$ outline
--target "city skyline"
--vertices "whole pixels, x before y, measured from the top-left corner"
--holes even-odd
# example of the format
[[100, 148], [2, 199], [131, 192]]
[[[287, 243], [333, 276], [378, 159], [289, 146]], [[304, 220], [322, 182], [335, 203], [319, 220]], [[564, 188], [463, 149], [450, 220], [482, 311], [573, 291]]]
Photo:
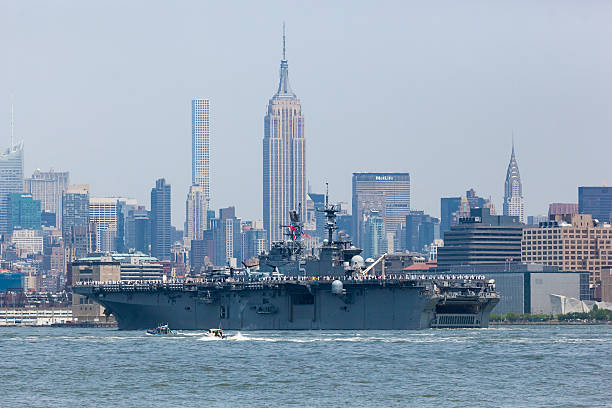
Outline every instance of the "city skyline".
[[[183, 66], [180, 50], [169, 53], [178, 63], [154, 67], [151, 58], [167, 48], [166, 41], [145, 40], [140, 56], [147, 69], [135, 57], [130, 59], [133, 69], [111, 59], [100, 65], [112, 74], [103, 76], [95, 65], [83, 64], [84, 73], [98, 76], [100, 82], [88, 84], [87, 92], [99, 94], [85, 112], [76, 102], [84, 75], [69, 69], [71, 80], [66, 80], [58, 56], [38, 50], [41, 44], [72, 62], [72, 51], [82, 40], [71, 36], [80, 27], [76, 15], [57, 15], [54, 7], [47, 10], [67, 27], [63, 32], [47, 26], [48, 36], [39, 45], [25, 38], [7, 45], [12, 65], [2, 68], [9, 81], [1, 85], [0, 111], [8, 117], [11, 94], [15, 103], [16, 138], [26, 140], [25, 175], [39, 168], [70, 172], [75, 184], [90, 183], [92, 196], [128, 196], [148, 205], [148, 189], [154, 179], [164, 176], [173, 186], [173, 224], [180, 227], [184, 219], [184, 198], [189, 186], [189, 101], [196, 95], [206, 95], [215, 105], [215, 134], [221, 135], [211, 154], [213, 176], [242, 177], [240, 189], [214, 185], [215, 208], [234, 204], [244, 219], [260, 219], [261, 209], [260, 161], [253, 152], [261, 151], [261, 108], [276, 73], [272, 63], [279, 48], [268, 45], [278, 40], [280, 22], [286, 17], [292, 38], [292, 78], [298, 78], [309, 121], [308, 167], [312, 192], [320, 192], [328, 180], [333, 201], [348, 201], [352, 171], [407, 171], [413, 176], [413, 207], [438, 217], [440, 197], [458, 195], [471, 185], [501, 208], [503, 192], [499, 182], [505, 169], [506, 148], [511, 129], [515, 129], [524, 180], [525, 215], [545, 214], [549, 202], [577, 202], [577, 186], [600, 185], [607, 181], [605, 164], [593, 159], [574, 169], [551, 160], [542, 172], [542, 151], [563, 161], [571, 156], [556, 141], [580, 136], [582, 141], [571, 154], [586, 158], [593, 144], [608, 148], [606, 135], [612, 128], [605, 112], [611, 81], [600, 73], [612, 66], [610, 58], [599, 46], [583, 47], [585, 41], [609, 36], [610, 29], [602, 18], [609, 5], [579, 9], [585, 23], [573, 19], [576, 9], [565, 3], [551, 20], [542, 5], [530, 7], [529, 16], [522, 15], [522, 5], [490, 6], [491, 22], [478, 22], [478, 28], [495, 27], [487, 42], [443, 13], [440, 18], [450, 29], [457, 28], [462, 53], [440, 65], [441, 55], [453, 52], [444, 33], [436, 33], [426, 18], [410, 27], [390, 24], [390, 28], [367, 28], [368, 39], [358, 32], [359, 24], [344, 24], [347, 35], [338, 36], [338, 43], [321, 41], [338, 33], [331, 23], [342, 7], [326, 7], [319, 34], [306, 29], [314, 16], [267, 14], [265, 27], [257, 27], [258, 38], [230, 37], [211, 47], [205, 69], [194, 63], [199, 71]], [[4, 28], [22, 38], [25, 27], [38, 23], [38, 16], [16, 4], [8, 6]], [[409, 59], [395, 54], [387, 76], [407, 78], [391, 89], [379, 74], [381, 57], [405, 42], [411, 51]], [[547, 53], [536, 53], [524, 48], [522, 39], [509, 35], [512, 17], [521, 16], [532, 48], [546, 47]], [[120, 41], [115, 49], [99, 42], [96, 31], [85, 30], [81, 39], [97, 42], [99, 55], [123, 56], [127, 51]], [[380, 18], [382, 12], [360, 5], [350, 12], [353, 18]], [[434, 54], [410, 39], [428, 34], [440, 48]], [[117, 30], [128, 46], [139, 37], [120, 19]], [[41, 58], [48, 67], [43, 84], [29, 66], [39, 66]], [[366, 141], [388, 146], [391, 141], [399, 146], [376, 155]], [[461, 75], [457, 82], [441, 81], [444, 91], [432, 81], [440, 75]], [[413, 7], [413, 19], [432, 15], [428, 7]], [[487, 61], [471, 74], [465, 64], [474, 59]], [[189, 36], [190, 28], [173, 35], [174, 44]], [[153, 8], [147, 11], [154, 20], [161, 18], [163, 10]], [[508, 80], [500, 80], [506, 64], [512, 74]], [[533, 35], [543, 21], [550, 31]], [[113, 9], [85, 6], [104, 15]], [[452, 12], [469, 15], [470, 4]], [[466, 99], [462, 97], [466, 88], [479, 97]], [[185, 79], [169, 80], [174, 72], [184, 73]], [[486, 154], [480, 155], [473, 147], [486, 145]], [[585, 79], [577, 85], [568, 79], [577, 76]], [[126, 18], [136, 12], [136, 8], [127, 6]], [[325, 160], [328, 151], [337, 152], [333, 160]], [[423, 65], [442, 67], [426, 73]], [[373, 101], [389, 100], [384, 109]], [[117, 142], [127, 143], [126, 149], [116, 149]], [[558, 38], [561, 46], [550, 44], [551, 38]], [[41, 103], [29, 104], [36, 94]], [[230, 57], [226, 52], [228, 43], [233, 47]], [[237, 21], [246, 21], [246, 15], [240, 14]], [[363, 59], [364, 53], [373, 53], [372, 58]], [[179, 91], [168, 92], [173, 83]], [[240, 111], [240, 121], [231, 121]], [[340, 153], [351, 159], [338, 160]], [[115, 167], [106, 166], [111, 157]], [[343, 75], [329, 74], [342, 69]], [[144, 95], [150, 103], [140, 103]], [[496, 41], [504, 47], [491, 47]], [[461, 94], [461, 106], [455, 104]], [[47, 101], [53, 95], [57, 103]], [[56, 90], [60, 83], [65, 92]], [[136, 147], [141, 154], [133, 157]]]
[[[611, 406], [605, 356], [612, 352], [612, 189], [607, 186], [611, 168], [598, 152], [612, 150], [612, 54], [610, 50], [612, 1], [446, 0], [427, 2], [412, 0], [311, 2], [280, 0], [261, 2], [143, 1], [113, 2], [0, 0], [0, 138], [0, 346], [4, 352], [5, 405], [66, 407], [113, 404], [119, 408], [143, 405], [284, 406], [524, 406]], [[432, 369], [406, 370], [411, 364]]]

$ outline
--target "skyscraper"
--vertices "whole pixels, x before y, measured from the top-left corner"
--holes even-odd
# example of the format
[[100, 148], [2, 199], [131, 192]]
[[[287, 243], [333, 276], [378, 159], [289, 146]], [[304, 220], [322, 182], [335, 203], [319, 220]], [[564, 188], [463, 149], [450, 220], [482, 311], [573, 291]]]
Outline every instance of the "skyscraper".
[[126, 245], [127, 249], [133, 249], [145, 253], [150, 253], [149, 247], [151, 234], [150, 229], [150, 214], [143, 205], [135, 208], [128, 208], [126, 222]]
[[261, 252], [265, 251], [267, 247], [266, 242], [266, 232], [263, 226], [262, 220], [253, 222], [245, 232], [246, 237], [245, 238], [245, 250], [242, 254], [242, 258], [247, 259], [255, 258], [262, 253]]
[[594, 219], [596, 219], [600, 222], [612, 222], [612, 187], [592, 187], [580, 186], [578, 192], [579, 199], [578, 208], [579, 214], [592, 214]]
[[207, 197], [202, 186], [198, 185], [191, 185], [186, 202], [185, 236], [189, 241], [194, 240], [203, 240], [203, 231], [206, 230], [207, 224]]
[[440, 231], [441, 235], [445, 232], [450, 230], [451, 226], [459, 223], [459, 218], [464, 217], [470, 217], [470, 209], [481, 208], [490, 208], [490, 215], [496, 215], [496, 211], [491, 199], [487, 199], [477, 196], [475, 190], [472, 188], [466, 191], [466, 195], [463, 197], [451, 197], [441, 198], [441, 210]]
[[210, 150], [209, 146], [210, 140], [210, 123], [209, 110], [210, 104], [209, 99], [203, 98], [192, 99], [192, 184], [202, 186], [206, 197], [210, 199]]
[[441, 200], [441, 212], [440, 233], [442, 234], [447, 231], [449, 231], [452, 225], [456, 223], [456, 214], [458, 213], [460, 206], [462, 197], [442, 197]]
[[425, 211], [410, 211], [406, 217], [405, 230], [405, 242], [403, 248], [412, 252], [421, 252], [428, 248], [433, 243], [435, 239], [439, 237], [439, 220], [423, 212]]
[[263, 159], [263, 213], [264, 225], [268, 235], [268, 244], [283, 239], [281, 226], [289, 224], [289, 210], [301, 210], [303, 220], [306, 207], [306, 171], [304, 127], [304, 117], [301, 111], [301, 104], [299, 100], [290, 88], [288, 76], [288, 63], [285, 52], [285, 36], [283, 31], [283, 54], [280, 67], [280, 79], [277, 92], [269, 101], [267, 113], [264, 120]]
[[172, 245], [171, 230], [171, 186], [167, 184], [164, 178], [156, 180], [156, 185], [151, 192], [151, 213], [150, 217], [151, 227], [151, 255], [161, 260], [170, 260], [170, 250]]
[[362, 240], [363, 242], [363, 254], [367, 257], [376, 257], [382, 255], [387, 249], [384, 239], [385, 237], [385, 223], [383, 218], [377, 210], [371, 210], [365, 217]]
[[505, 183], [505, 188], [503, 208], [503, 215], [510, 216], [518, 216], [521, 223], [525, 223], [524, 212], [524, 205], [522, 191], [522, 185], [517, 162], [515, 156], [514, 144], [513, 142], [511, 156], [507, 171]]
[[[125, 235], [125, 219], [128, 214], [124, 214], [123, 209], [127, 210], [127, 206], [134, 207], [137, 205], [136, 200], [124, 198], [114, 197], [106, 198], [90, 197], [89, 209], [90, 213], [89, 217], [90, 221], [96, 224], [96, 233], [97, 251], [108, 252], [124, 249]], [[122, 239], [117, 240], [118, 236]]]
[[[90, 253], [95, 252], [97, 247], [96, 236], [96, 226], [93, 222], [86, 225], [74, 225], [70, 227], [67, 236], [68, 240], [63, 241], [68, 249], [68, 258], [72, 261], [86, 256]], [[66, 222], [62, 228], [67, 228]]]
[[384, 219], [386, 233], [396, 234], [398, 227], [403, 223], [410, 210], [410, 173], [353, 173], [352, 184], [352, 207], [354, 223], [354, 242], [363, 247], [364, 243], [361, 238], [364, 228], [364, 220], [371, 210], [378, 211], [380, 216]]
[[53, 213], [56, 219], [55, 224], [57, 228], [61, 228], [62, 212], [61, 206], [62, 204], [62, 195], [69, 185], [69, 172], [56, 172], [52, 170], [48, 172], [42, 172], [37, 169], [30, 178], [25, 179], [25, 192], [32, 194], [34, 200], [39, 200], [41, 204], [41, 210], [47, 213]]
[[89, 225], [89, 185], [76, 185], [67, 188], [62, 197], [62, 230], [65, 242], [71, 242], [70, 235], [72, 232], [72, 227], [77, 226], [85, 227]]
[[41, 204], [39, 200], [34, 200], [31, 194], [19, 193], [11, 193], [9, 197], [9, 225], [10, 231], [17, 229], [41, 229]]
[[214, 261], [215, 265], [220, 266], [226, 265], [234, 257], [238, 262], [242, 259], [241, 250], [241, 220], [235, 216], [235, 207], [228, 207], [219, 209], [219, 219], [216, 225], [214, 232], [215, 249], [214, 250], [215, 259]]
[[23, 184], [24, 180], [23, 173], [23, 142], [13, 144], [11, 136], [11, 146], [0, 154], [0, 233], [4, 234], [8, 233], [10, 228], [9, 223], [9, 197], [11, 193], [19, 193], [23, 192]]
[[323, 210], [325, 206], [325, 194], [312, 193], [308, 193], [308, 197], [312, 200], [313, 205], [311, 217], [314, 221], [315, 233], [314, 235], [322, 240], [326, 237], [325, 224], [326, 226], [326, 219]]

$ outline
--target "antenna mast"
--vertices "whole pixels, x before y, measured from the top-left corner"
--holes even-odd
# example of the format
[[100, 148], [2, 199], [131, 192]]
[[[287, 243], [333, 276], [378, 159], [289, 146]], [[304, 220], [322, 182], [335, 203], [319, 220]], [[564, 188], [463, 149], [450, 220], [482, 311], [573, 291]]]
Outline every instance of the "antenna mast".
[[326, 182], [325, 207], [323, 211], [327, 220], [325, 228], [328, 233], [328, 244], [332, 246], [333, 238], [333, 233], [337, 228], [336, 220], [337, 206], [332, 205], [331, 207], [329, 204], [329, 189], [328, 182]]
[[11, 142], [10, 146], [12, 149], [14, 142], [14, 111], [13, 104], [11, 104], [11, 115], [10, 128]]
[[282, 59], [285, 60], [286, 60], [286, 44], [285, 27], [285, 22], [283, 22], [283, 55]]

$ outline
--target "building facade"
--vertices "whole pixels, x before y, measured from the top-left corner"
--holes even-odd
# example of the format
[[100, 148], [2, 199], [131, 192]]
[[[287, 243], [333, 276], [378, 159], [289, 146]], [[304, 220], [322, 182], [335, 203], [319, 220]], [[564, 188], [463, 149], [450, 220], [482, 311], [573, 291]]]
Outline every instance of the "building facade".
[[241, 220], [235, 216], [235, 207], [227, 207], [219, 210], [219, 218], [216, 224], [214, 232], [214, 240], [215, 244], [214, 255], [215, 255], [214, 262], [215, 266], [223, 266], [235, 259], [236, 264], [243, 259], [241, 254], [242, 244], [242, 237]]
[[83, 184], [68, 187], [62, 196], [62, 231], [65, 240], [69, 241], [68, 236], [74, 226], [89, 226], [89, 185]]
[[444, 232], [444, 246], [438, 249], [437, 259], [438, 267], [444, 270], [455, 265], [465, 265], [516, 262], [521, 258], [521, 242], [523, 225], [519, 220], [519, 216], [492, 216], [488, 208], [471, 208], [470, 217], [460, 219], [459, 224], [452, 226], [450, 231]]
[[197, 185], [202, 186], [205, 196], [210, 199], [210, 101], [206, 98], [198, 98], [192, 100], [192, 185]]
[[128, 213], [128, 207], [133, 208], [137, 206], [136, 200], [132, 199], [117, 197], [91, 197], [89, 207], [90, 212], [89, 216], [90, 222], [96, 223], [96, 233], [97, 251], [104, 252], [121, 251], [125, 250], [126, 220]]
[[138, 207], [128, 209], [126, 224], [126, 248], [129, 250], [133, 250], [148, 254], [150, 253], [150, 213], [144, 206], [136, 206]]
[[72, 226], [64, 239], [68, 260], [72, 261], [86, 256], [91, 253], [96, 251], [97, 247], [96, 237], [97, 239], [97, 231], [95, 223], [90, 223], [86, 225], [74, 225]]
[[612, 187], [587, 187], [583, 186], [578, 188], [578, 209], [580, 214], [592, 214], [593, 218], [601, 222], [612, 222]]
[[421, 252], [425, 253], [429, 251], [429, 248], [436, 238], [439, 238], [439, 219], [436, 218], [424, 213], [424, 211], [410, 211], [406, 218], [404, 232], [404, 240], [403, 249], [413, 252]]
[[495, 207], [490, 198], [488, 199], [478, 196], [473, 188], [467, 190], [465, 196], [441, 198], [441, 204], [440, 233], [442, 234], [447, 231], [449, 231], [452, 225], [458, 224], [460, 218], [470, 217], [470, 209], [481, 208], [489, 208], [491, 215], [497, 215]]
[[9, 197], [11, 193], [22, 193], [24, 186], [24, 174], [23, 167], [24, 163], [23, 148], [23, 142], [12, 145], [0, 154], [0, 234], [6, 234], [10, 232], [9, 211]]
[[549, 219], [549, 217], [545, 215], [537, 215], [535, 216], [527, 216], [527, 220], [526, 225], [533, 226], [538, 226], [540, 222], [547, 222]]
[[280, 68], [280, 79], [277, 92], [269, 101], [267, 113], [264, 119], [263, 156], [263, 218], [268, 237], [268, 243], [284, 239], [281, 227], [289, 224], [289, 210], [302, 210], [301, 218], [305, 219], [303, 213], [306, 208], [306, 144], [304, 130], [304, 117], [301, 110], [301, 103], [291, 89], [288, 76], [288, 62], [285, 56], [284, 35], [283, 36], [283, 55]]
[[[96, 281], [100, 282], [111, 281], [119, 281], [121, 277], [120, 263], [109, 256], [95, 259], [87, 259], [75, 261], [71, 265], [71, 282], [85, 282]], [[72, 294], [72, 313], [75, 321], [80, 322], [105, 322], [109, 320], [104, 313], [104, 307], [82, 295]]]
[[362, 240], [363, 240], [363, 255], [366, 257], [378, 257], [387, 251], [385, 225], [385, 221], [378, 211], [373, 210], [368, 214], [366, 215], [364, 224]]
[[564, 215], [579, 214], [579, 209], [578, 204], [574, 203], [551, 203], [549, 205], [548, 218], [553, 217], [553, 219], [555, 215]]
[[186, 202], [185, 238], [186, 237], [188, 241], [203, 239], [203, 232], [207, 227], [207, 220], [208, 200], [204, 190], [204, 187], [199, 185], [192, 185], [190, 187]]
[[325, 194], [312, 193], [308, 193], [307, 198], [307, 211], [305, 225], [306, 230], [312, 231], [311, 235], [323, 240], [326, 234], [325, 230], [326, 220], [323, 210], [325, 206]]
[[524, 203], [522, 191], [522, 185], [518, 166], [515, 155], [514, 145], [513, 143], [511, 156], [507, 171], [505, 182], [504, 194], [503, 215], [508, 216], [518, 216], [521, 223], [525, 223], [524, 208]]
[[456, 224], [456, 215], [459, 210], [461, 202], [461, 197], [442, 197], [441, 200], [441, 215], [440, 230], [442, 235], [445, 231], [449, 231], [452, 225]]
[[41, 202], [37, 200], [34, 200], [31, 194], [21, 193], [12, 193], [9, 197], [9, 227], [10, 231], [17, 229], [30, 229], [41, 230]]
[[[409, 213], [410, 209], [410, 173], [353, 173], [352, 180], [352, 190], [353, 230], [355, 243], [363, 247], [362, 237], [365, 219], [370, 211], [378, 211], [384, 222], [386, 233], [395, 234]], [[396, 240], [402, 238], [395, 236]]]
[[245, 243], [244, 250], [242, 255], [243, 259], [250, 259], [255, 258], [268, 248], [267, 241], [267, 235], [262, 221], [256, 221], [251, 224], [249, 228], [243, 230], [245, 236], [244, 239]]
[[608, 302], [612, 303], [612, 267], [603, 267], [601, 272], [601, 276], [600, 280], [601, 284], [601, 300], [604, 302]]
[[151, 192], [151, 211], [150, 215], [151, 229], [151, 255], [161, 260], [170, 260], [170, 251], [172, 244], [171, 217], [171, 186], [166, 183], [165, 179], [161, 178], [156, 181], [156, 185]]
[[19, 250], [20, 257], [24, 258], [29, 255], [42, 254], [44, 249], [42, 232], [39, 230], [27, 229], [13, 230], [11, 243]]
[[115, 250], [115, 240], [117, 236], [118, 219], [117, 202], [117, 198], [95, 197], [91, 197], [89, 207], [89, 218], [91, 222], [95, 223], [96, 227], [96, 240], [97, 246], [95, 252], [111, 252]]
[[591, 214], [575, 214], [566, 216], [558, 215], [548, 223], [542, 223], [537, 227], [524, 229], [522, 234], [521, 255], [521, 261], [527, 263], [538, 263], [557, 266], [564, 271], [584, 271], [590, 273], [590, 281], [593, 286], [600, 280], [602, 268], [612, 267], [612, 228], [607, 224], [596, 224]]
[[54, 214], [55, 218], [55, 226], [61, 229], [62, 221], [62, 197], [63, 193], [69, 186], [69, 172], [56, 172], [51, 169], [49, 172], [42, 172], [37, 169], [30, 178], [25, 178], [25, 192], [32, 194], [33, 198], [40, 201], [41, 205], [41, 210], [45, 212]]

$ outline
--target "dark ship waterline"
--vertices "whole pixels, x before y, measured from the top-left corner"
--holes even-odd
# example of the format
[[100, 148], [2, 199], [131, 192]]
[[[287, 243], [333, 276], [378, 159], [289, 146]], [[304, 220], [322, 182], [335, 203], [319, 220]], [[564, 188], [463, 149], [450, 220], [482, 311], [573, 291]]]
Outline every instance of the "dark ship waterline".
[[[198, 282], [121, 282], [117, 283], [85, 282], [76, 283], [72, 290], [77, 294], [84, 295], [105, 307], [107, 313], [114, 316], [120, 329], [146, 329], [164, 321], [173, 329], [188, 330], [205, 330], [211, 327], [222, 327], [226, 330], [387, 330], [437, 328], [477, 328], [488, 327], [490, 312], [500, 300], [493, 283], [482, 276], [431, 276], [406, 274], [386, 276], [384, 272], [384, 255], [366, 268], [359, 254], [360, 250], [351, 246], [349, 242], [332, 240], [335, 223], [336, 208], [326, 204], [328, 238], [316, 258], [304, 257], [300, 240], [303, 227], [296, 212], [291, 215], [292, 223], [287, 228], [291, 238], [285, 243], [275, 243], [270, 253], [260, 257], [261, 270], [272, 269], [273, 273], [255, 276], [249, 273], [203, 279]], [[382, 261], [382, 275], [372, 276], [375, 264]]]

